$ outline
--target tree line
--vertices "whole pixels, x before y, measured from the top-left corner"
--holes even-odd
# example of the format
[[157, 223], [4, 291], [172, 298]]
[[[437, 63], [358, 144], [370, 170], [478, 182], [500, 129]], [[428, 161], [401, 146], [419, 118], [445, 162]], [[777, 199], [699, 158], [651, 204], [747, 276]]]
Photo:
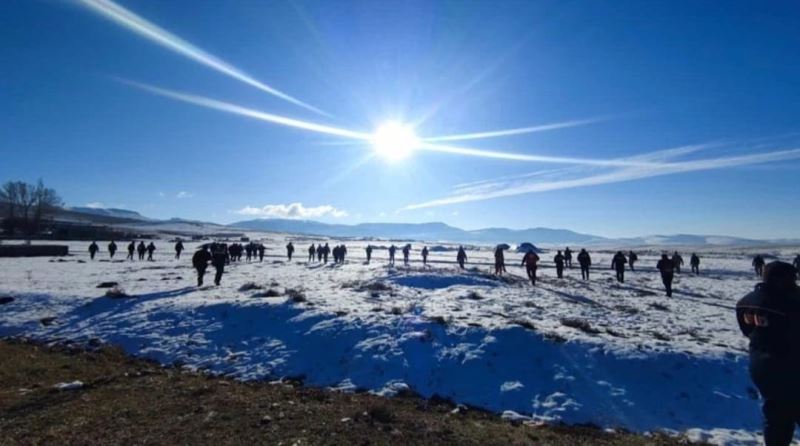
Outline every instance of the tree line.
[[55, 190], [46, 186], [40, 179], [36, 184], [27, 183], [22, 181], [7, 181], [0, 188], [0, 210], [2, 210], [2, 229], [6, 235], [22, 234], [29, 237], [40, 232], [43, 228], [43, 221], [63, 205], [63, 201]]

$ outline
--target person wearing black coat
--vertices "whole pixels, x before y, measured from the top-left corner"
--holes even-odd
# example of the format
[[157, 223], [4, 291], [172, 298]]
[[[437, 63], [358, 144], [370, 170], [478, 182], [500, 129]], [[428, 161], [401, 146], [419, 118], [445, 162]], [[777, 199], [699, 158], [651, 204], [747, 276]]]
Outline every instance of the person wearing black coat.
[[143, 241], [140, 241], [140, 242], [137, 247], [138, 258], [140, 261], [145, 259], [145, 253], [147, 250], [147, 248]]
[[692, 272], [693, 273], [698, 275], [700, 274], [699, 267], [700, 263], [700, 259], [698, 255], [696, 253], [692, 253], [691, 257], [690, 258], [690, 264]]
[[128, 245], [127, 247], [128, 255], [126, 259], [129, 260], [134, 260], [134, 254], [136, 247], [135, 241], [131, 241]]
[[153, 242], [150, 242], [146, 249], [147, 249], [148, 256], [147, 260], [150, 261], [154, 261], [153, 255], [156, 248]]
[[661, 275], [663, 285], [664, 284], [667, 296], [670, 297], [672, 296], [672, 283], [674, 278], [675, 262], [669, 258], [666, 254], [662, 254], [661, 258], [658, 262], [656, 266]]
[[554, 262], [556, 267], [557, 276], [559, 279], [563, 278], [563, 272], [565, 264], [565, 258], [561, 251], [559, 250], [555, 256], [554, 258]]
[[459, 246], [459, 248], [457, 254], [457, 262], [460, 268], [461, 269], [465, 269], [465, 263], [467, 260], [467, 255], [463, 247], [464, 246]]
[[292, 242], [289, 242], [286, 246], [286, 248], [288, 260], [289, 261], [291, 262], [293, 253], [294, 253], [294, 247]]
[[314, 244], [313, 243], [309, 246], [308, 251], [308, 261], [309, 263], [313, 262], [315, 258], [316, 248]]
[[211, 253], [208, 249], [208, 245], [204, 245], [201, 249], [195, 252], [192, 258], [192, 265], [196, 270], [198, 275], [197, 282], [197, 286], [199, 287], [203, 285], [203, 278], [209, 263], [212, 259]]
[[184, 250], [184, 246], [181, 240], [177, 240], [174, 247], [175, 253], [175, 259], [180, 259], [181, 254]]
[[763, 282], [757, 285], [755, 290], [740, 300], [736, 307], [737, 322], [742, 333], [749, 338], [750, 376], [763, 398], [764, 440], [767, 446], [789, 445], [792, 441], [796, 425], [800, 423], [800, 290], [796, 283], [795, 268], [790, 264], [776, 261], [766, 265], [763, 275]]
[[90, 259], [92, 260], [94, 259], [96, 254], [99, 250], [99, 247], [96, 242], [93, 241], [89, 246], [88, 250], [90, 254]]
[[631, 271], [635, 271], [635, 267], [634, 265], [637, 260], [638, 262], [638, 256], [633, 250], [629, 251], [628, 260], [630, 268]]
[[367, 245], [366, 249], [365, 247], [366, 257], [366, 263], [369, 264], [371, 260], [372, 251], [373, 249], [371, 245]]
[[760, 255], [756, 255], [753, 260], [752, 262], [752, 266], [754, 267], [755, 272], [758, 277], [762, 277], [764, 268], [765, 262], [764, 258]]
[[591, 258], [589, 254], [585, 249], [581, 249], [577, 257], [581, 270], [582, 280], [589, 280], [589, 275], [591, 263]]
[[221, 284], [221, 279], [224, 273], [224, 268], [229, 259], [229, 255], [227, 245], [220, 243], [214, 243], [211, 248], [211, 253], [212, 257], [211, 262], [216, 271], [214, 281], [217, 286]]
[[624, 281], [624, 275], [625, 267], [627, 263], [627, 259], [621, 251], [618, 251], [612, 259], [611, 267], [615, 270], [616, 274], [616, 280], [621, 283], [625, 282]]
[[117, 246], [115, 242], [113, 240], [109, 243], [108, 247], [108, 251], [111, 259], [113, 259], [117, 250]]

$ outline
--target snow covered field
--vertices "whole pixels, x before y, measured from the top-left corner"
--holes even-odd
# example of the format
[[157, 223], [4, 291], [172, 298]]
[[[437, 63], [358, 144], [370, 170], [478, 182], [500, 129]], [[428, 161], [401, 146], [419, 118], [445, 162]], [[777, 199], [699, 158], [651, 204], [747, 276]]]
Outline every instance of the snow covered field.
[[[0, 295], [16, 299], [0, 307], [0, 336], [27, 336], [53, 341], [106, 342], [119, 345], [132, 354], [246, 379], [303, 378], [307, 384], [351, 390], [363, 389], [388, 395], [408, 388], [424, 396], [438, 395], [460, 403], [534, 421], [588, 423], [643, 432], [661, 430], [687, 433], [692, 438], [724, 443], [756, 443], [761, 423], [758, 399], [747, 374], [746, 341], [737, 330], [733, 307], [757, 283], [749, 262], [753, 250], [731, 247], [702, 252], [701, 276], [690, 276], [687, 265], [676, 280], [674, 298], [665, 297], [655, 266], [660, 250], [640, 251], [636, 272], [627, 271], [625, 284], [617, 284], [609, 267], [613, 252], [594, 250], [592, 279], [582, 282], [577, 266], [557, 280], [552, 264], [553, 251], [542, 254], [541, 283], [532, 288], [519, 265], [522, 255], [510, 252], [505, 256], [509, 274], [500, 279], [490, 275], [492, 249], [470, 250], [467, 271], [457, 270], [454, 251], [432, 252], [427, 269], [420, 264], [420, 243], [413, 243], [411, 267], [403, 267], [399, 250], [397, 267], [388, 267], [386, 250], [375, 250], [371, 265], [364, 264], [364, 242], [347, 242], [349, 253], [346, 265], [306, 263], [306, 247], [317, 239], [260, 234], [268, 248], [264, 261], [229, 265], [221, 285], [196, 288], [190, 260], [195, 244], [189, 243], [181, 261], [173, 260], [172, 244], [157, 240], [156, 262], [125, 261], [124, 243], [113, 262], [108, 260], [104, 241], [97, 259], [90, 262], [85, 242], [69, 243], [72, 256], [64, 258], [0, 258]], [[99, 283], [115, 281], [129, 298], [108, 299]], [[788, 247], [762, 251], [790, 261], [798, 248]], [[284, 246], [290, 237], [297, 248], [293, 262], [286, 262]], [[205, 280], [213, 283], [212, 267]], [[681, 250], [687, 262], [691, 251]]]

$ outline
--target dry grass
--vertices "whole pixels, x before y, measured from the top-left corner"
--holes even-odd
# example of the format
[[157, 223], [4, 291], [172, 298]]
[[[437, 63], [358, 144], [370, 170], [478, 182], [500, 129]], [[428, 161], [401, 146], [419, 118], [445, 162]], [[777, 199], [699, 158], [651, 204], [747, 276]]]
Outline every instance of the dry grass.
[[[411, 395], [389, 399], [367, 394], [346, 394], [285, 384], [245, 383], [184, 372], [128, 357], [117, 350], [108, 348], [91, 352], [0, 340], [0, 444], [271, 444], [300, 445], [319, 444], [510, 445], [533, 444], [564, 445], [586, 444], [601, 445], [633, 445], [680, 444], [677, 439], [662, 437], [646, 438], [629, 434], [606, 434], [592, 427], [532, 426], [509, 423], [492, 414], [474, 410], [451, 414], [453, 406], [440, 400], [424, 400]], [[75, 380], [85, 383], [84, 388], [68, 391], [52, 390], [55, 384]]]

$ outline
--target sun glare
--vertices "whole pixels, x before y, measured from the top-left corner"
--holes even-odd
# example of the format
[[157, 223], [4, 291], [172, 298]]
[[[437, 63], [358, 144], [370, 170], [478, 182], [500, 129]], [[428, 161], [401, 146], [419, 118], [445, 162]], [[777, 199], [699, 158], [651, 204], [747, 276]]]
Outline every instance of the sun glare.
[[412, 152], [418, 148], [420, 142], [412, 127], [394, 121], [382, 124], [373, 134], [371, 138], [372, 145], [376, 153], [385, 159], [391, 161], [399, 161], [410, 156]]

